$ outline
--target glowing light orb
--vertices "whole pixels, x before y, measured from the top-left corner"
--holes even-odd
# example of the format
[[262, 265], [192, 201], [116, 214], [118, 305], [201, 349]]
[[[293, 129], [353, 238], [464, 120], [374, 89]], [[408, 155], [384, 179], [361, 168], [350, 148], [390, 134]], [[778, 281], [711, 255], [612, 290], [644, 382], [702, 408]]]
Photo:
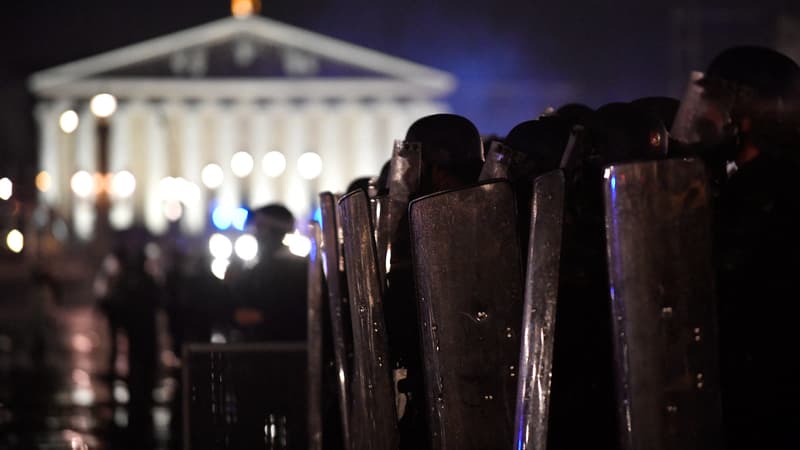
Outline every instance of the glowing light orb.
[[81, 198], [87, 198], [94, 192], [94, 179], [92, 175], [85, 171], [78, 171], [72, 176], [70, 185], [75, 195]]
[[50, 174], [46, 171], [42, 171], [37, 174], [35, 180], [35, 184], [37, 188], [40, 192], [45, 192], [49, 191], [52, 186], [52, 178]]
[[264, 156], [262, 160], [262, 170], [267, 176], [275, 178], [281, 175], [285, 170], [286, 164], [286, 160], [283, 154], [278, 151], [271, 151]]
[[132, 173], [128, 171], [121, 171], [113, 175], [110, 185], [110, 189], [111, 193], [114, 197], [123, 199], [128, 198], [135, 192], [136, 186], [136, 179]]
[[209, 251], [213, 257], [219, 260], [225, 260], [229, 259], [233, 252], [233, 245], [229, 238], [219, 233], [214, 233], [209, 240]]
[[235, 176], [242, 178], [246, 177], [253, 171], [254, 162], [252, 157], [249, 153], [241, 151], [243, 152], [238, 152], [233, 155], [231, 161], [231, 169]]
[[24, 246], [24, 236], [20, 231], [16, 229], [12, 229], [7, 235], [6, 240], [6, 244], [9, 249], [15, 253], [19, 253], [23, 250]]
[[258, 250], [258, 243], [255, 237], [249, 234], [244, 234], [235, 240], [234, 248], [236, 255], [244, 261], [252, 261], [257, 256]]
[[90, 102], [90, 109], [94, 115], [100, 118], [106, 118], [111, 116], [117, 110], [117, 100], [113, 95], [106, 93], [102, 93], [94, 96]]
[[320, 156], [313, 152], [308, 152], [303, 154], [299, 157], [297, 162], [298, 166], [298, 171], [301, 177], [308, 180], [311, 180], [319, 176], [322, 170], [322, 161]]
[[211, 271], [214, 276], [222, 281], [225, 277], [226, 272], [230, 262], [226, 259], [214, 259], [211, 264]]
[[62, 131], [67, 134], [71, 134], [78, 128], [80, 120], [78, 114], [73, 110], [67, 110], [62, 113], [59, 118], [59, 126]]
[[201, 179], [204, 185], [210, 189], [215, 189], [219, 187], [223, 182], [224, 178], [224, 174], [222, 168], [216, 164], [212, 163], [207, 165], [202, 169], [201, 174]]
[[310, 254], [312, 245], [311, 241], [308, 237], [304, 236], [297, 231], [285, 235], [282, 241], [283, 245], [289, 248], [289, 251], [296, 256], [305, 257]]
[[0, 179], [0, 199], [5, 200], [10, 199], [13, 194], [13, 185], [12, 181], [8, 178], [4, 177], [4, 178]]

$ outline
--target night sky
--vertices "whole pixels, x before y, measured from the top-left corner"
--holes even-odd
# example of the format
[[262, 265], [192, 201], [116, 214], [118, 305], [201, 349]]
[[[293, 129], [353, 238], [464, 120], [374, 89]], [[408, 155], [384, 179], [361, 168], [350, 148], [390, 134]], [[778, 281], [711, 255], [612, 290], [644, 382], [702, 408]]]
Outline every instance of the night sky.
[[[775, 23], [780, 14], [800, 17], [800, 2], [779, 0], [713, 2], [688, 0], [668, 3], [629, 0], [607, 1], [571, 0], [547, 2], [450, 0], [428, 1], [262, 0], [264, 16], [451, 72], [461, 81], [458, 89], [449, 100], [454, 112], [471, 118], [483, 133], [505, 134], [518, 122], [535, 117], [546, 107], [577, 101], [596, 107], [608, 102], [652, 95], [679, 96], [689, 69], [703, 69], [713, 55], [731, 44], [758, 44], [774, 46], [778, 38]], [[122, 2], [106, 0], [4, 1], [0, 18], [0, 145], [0, 176], [32, 177], [36, 135], [32, 117], [33, 102], [24, 80], [35, 71], [229, 16], [228, 0], [142, 0]], [[690, 10], [693, 21], [680, 20]]]

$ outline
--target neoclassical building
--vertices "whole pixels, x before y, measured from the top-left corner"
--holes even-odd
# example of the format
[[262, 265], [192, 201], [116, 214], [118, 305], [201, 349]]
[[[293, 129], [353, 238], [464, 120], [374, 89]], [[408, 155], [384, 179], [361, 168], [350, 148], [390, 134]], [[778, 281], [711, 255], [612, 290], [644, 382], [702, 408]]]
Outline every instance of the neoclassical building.
[[[208, 229], [214, 208], [231, 211], [238, 207], [254, 207], [276, 201], [285, 203], [297, 216], [308, 215], [316, 193], [322, 190], [342, 191], [356, 177], [377, 174], [390, 155], [393, 139], [402, 138], [413, 119], [449, 108], [441, 101], [453, 90], [456, 82], [450, 74], [266, 18], [251, 16], [228, 18], [38, 72], [29, 79], [29, 87], [38, 100], [36, 115], [38, 121], [41, 200], [69, 219], [79, 237], [90, 238], [100, 209], [95, 206], [100, 191], [110, 192], [110, 224], [120, 230], [141, 223], [156, 235], [165, 231], [170, 220], [179, 220], [182, 231], [196, 235]], [[98, 97], [94, 114], [90, 102], [100, 93], [111, 95]]]

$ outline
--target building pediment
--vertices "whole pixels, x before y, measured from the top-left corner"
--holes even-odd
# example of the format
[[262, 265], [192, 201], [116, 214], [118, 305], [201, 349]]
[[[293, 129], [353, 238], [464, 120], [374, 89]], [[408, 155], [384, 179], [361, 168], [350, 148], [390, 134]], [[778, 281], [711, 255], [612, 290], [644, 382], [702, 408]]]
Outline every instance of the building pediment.
[[231, 17], [42, 71], [33, 75], [30, 80], [31, 91], [40, 97], [57, 98], [87, 97], [101, 91], [108, 91], [120, 97], [168, 98], [173, 97], [246, 97], [250, 98], [311, 97], [440, 97], [451, 92], [455, 84], [452, 76], [445, 72], [262, 17], [235, 18]]

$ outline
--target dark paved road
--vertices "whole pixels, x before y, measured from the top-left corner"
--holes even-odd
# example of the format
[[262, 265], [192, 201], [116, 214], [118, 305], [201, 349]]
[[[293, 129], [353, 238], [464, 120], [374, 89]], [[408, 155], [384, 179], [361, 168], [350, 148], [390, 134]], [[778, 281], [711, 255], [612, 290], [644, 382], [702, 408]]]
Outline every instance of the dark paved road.
[[[0, 286], [3, 293], [0, 297], [0, 449], [124, 449], [130, 440], [126, 433], [128, 392], [123, 380], [126, 369], [125, 339], [120, 339], [120, 353], [117, 359], [117, 373], [122, 374], [121, 379], [110, 375], [110, 335], [105, 318], [91, 305], [58, 306], [39, 290], [18, 282], [15, 286]], [[160, 376], [158, 386], [154, 392], [156, 403], [153, 413], [155, 435], [153, 449], [170, 449], [170, 427], [171, 413], [169, 405], [175, 387], [174, 378]]]

